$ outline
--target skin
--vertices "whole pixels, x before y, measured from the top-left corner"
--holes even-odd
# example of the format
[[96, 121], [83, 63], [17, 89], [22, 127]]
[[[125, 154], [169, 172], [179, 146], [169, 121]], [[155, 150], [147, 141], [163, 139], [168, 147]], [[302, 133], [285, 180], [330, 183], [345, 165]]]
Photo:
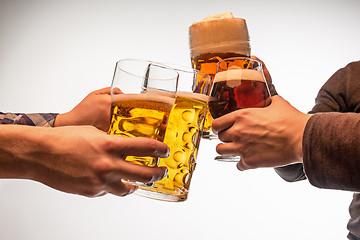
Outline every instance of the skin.
[[219, 139], [224, 142], [217, 145], [216, 149], [219, 154], [226, 155], [236, 155], [241, 156], [241, 160], [237, 164], [238, 170], [244, 170], [265, 167], [274, 167], [287, 165], [302, 162], [302, 139], [304, 130], [307, 122], [311, 115], [301, 113], [280, 96], [273, 96], [271, 106], [263, 108], [251, 108], [238, 110], [218, 118], [213, 121], [213, 130], [218, 133]]
[[145, 138], [129, 138], [107, 135], [105, 131], [109, 128], [110, 106], [111, 101], [109, 87], [91, 93], [72, 110], [68, 113], [58, 115], [55, 121], [54, 128], [28, 126], [20, 125], [0, 125], [0, 178], [8, 178], [29, 179], [37, 181], [61, 191], [91, 197], [99, 196], [109, 193], [120, 196], [124, 196], [135, 191], [136, 187], [123, 183], [121, 179], [150, 183], [161, 179], [168, 173], [166, 168], [154, 168], [133, 164], [125, 161], [126, 156], [142, 156], [165, 157], [169, 156], [169, 149], [167, 145], [156, 140]]
[[[225, 115], [214, 120], [212, 127], [213, 131], [218, 134], [219, 139], [223, 142], [217, 145], [216, 150], [219, 154], [241, 156], [241, 159], [236, 166], [240, 170], [245, 170], [266, 167], [277, 167], [302, 162], [302, 139], [304, 130], [307, 122], [311, 115], [300, 112], [280, 96], [273, 96], [271, 104], [264, 108], [255, 108], [241, 109]], [[271, 85], [272, 81], [270, 74], [265, 65], [263, 63], [264, 74], [269, 86]]]
[[[76, 125], [89, 125], [94, 126], [99, 129], [106, 132], [109, 128], [110, 120], [110, 116], [111, 96], [110, 87], [100, 89], [92, 92], [85, 97], [81, 102], [68, 113], [60, 114], [55, 118], [54, 127]], [[120, 89], [114, 88], [114, 94], [119, 94], [121, 93]]]

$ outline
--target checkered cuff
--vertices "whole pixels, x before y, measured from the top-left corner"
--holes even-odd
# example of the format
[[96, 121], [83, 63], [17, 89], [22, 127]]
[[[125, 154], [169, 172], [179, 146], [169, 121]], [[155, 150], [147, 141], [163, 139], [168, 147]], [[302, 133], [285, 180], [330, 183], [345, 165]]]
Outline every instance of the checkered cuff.
[[0, 112], [0, 124], [8, 124], [29, 125], [34, 126], [49, 127], [53, 127], [55, 118], [59, 114], [53, 113], [35, 113], [31, 114], [13, 113], [4, 113]]

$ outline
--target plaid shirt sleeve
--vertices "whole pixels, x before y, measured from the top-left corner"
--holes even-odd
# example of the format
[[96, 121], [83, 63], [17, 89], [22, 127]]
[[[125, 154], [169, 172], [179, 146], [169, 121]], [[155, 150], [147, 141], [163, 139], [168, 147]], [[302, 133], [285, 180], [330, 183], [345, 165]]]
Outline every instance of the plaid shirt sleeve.
[[59, 114], [53, 113], [35, 113], [31, 114], [15, 113], [4, 113], [0, 112], [0, 124], [8, 124], [29, 125], [34, 126], [49, 127], [53, 127], [55, 118]]

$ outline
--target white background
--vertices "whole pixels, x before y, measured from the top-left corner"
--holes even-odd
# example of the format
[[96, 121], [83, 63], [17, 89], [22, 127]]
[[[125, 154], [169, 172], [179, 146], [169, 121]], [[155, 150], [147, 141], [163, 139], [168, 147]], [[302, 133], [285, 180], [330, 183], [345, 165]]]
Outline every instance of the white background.
[[[360, 0], [287, 1], [267, 0], [250, 1], [238, 0], [176, 1], [162, 0], [143, 1], [99, 0], [0, 0], [0, 111], [19, 112], [65, 112], [70, 110], [90, 92], [110, 85], [116, 60], [123, 58], [142, 58], [190, 66], [188, 39], [188, 28], [192, 23], [212, 14], [232, 11], [235, 16], [246, 18], [249, 30], [253, 54], [261, 58], [267, 64], [279, 93], [301, 111], [306, 112], [312, 108], [318, 90], [335, 71], [352, 61], [359, 60], [360, 46]], [[193, 178], [188, 200], [182, 203], [167, 203], [132, 195], [122, 198], [109, 195], [94, 199], [63, 193], [36, 182], [21, 180], [0, 180], [0, 239], [58, 240], [69, 239], [124, 239], [128, 240], [147, 239], [255, 239], [345, 239], [347, 234], [348, 206], [353, 195], [349, 192], [318, 189], [306, 182], [286, 183], [271, 169], [263, 169], [241, 172], [237, 170], [234, 163], [220, 163], [213, 160], [216, 142], [202, 140], [198, 157], [198, 164]]]

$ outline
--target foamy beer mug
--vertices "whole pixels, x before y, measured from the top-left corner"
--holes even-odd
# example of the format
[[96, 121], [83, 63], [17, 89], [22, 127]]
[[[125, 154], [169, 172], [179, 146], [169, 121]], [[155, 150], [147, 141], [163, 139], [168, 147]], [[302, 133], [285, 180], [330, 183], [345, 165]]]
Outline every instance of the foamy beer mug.
[[[209, 16], [198, 22], [193, 23], [189, 28], [189, 40], [191, 53], [191, 59], [193, 68], [207, 73], [211, 76], [213, 81], [217, 68], [217, 62], [223, 59], [233, 57], [250, 57], [251, 51], [248, 29], [245, 19], [234, 17], [230, 11], [223, 14], [217, 14]], [[212, 118], [208, 113], [205, 122], [203, 137], [209, 139], [216, 139], [216, 136], [211, 132]]]
[[[249, 58], [230, 58], [218, 62], [217, 72], [215, 77], [210, 96], [209, 106], [210, 114], [214, 119], [239, 109], [250, 108], [260, 108], [268, 106], [271, 102], [270, 93], [264, 76], [261, 62], [257, 60]], [[237, 162], [241, 159], [238, 156], [219, 155], [215, 159], [220, 161]]]
[[140, 187], [136, 192], [136, 194], [160, 200], [177, 202], [186, 200], [188, 195], [191, 179], [195, 169], [197, 156], [207, 109], [208, 101], [211, 85], [211, 79], [209, 75], [190, 68], [185, 68], [171, 65], [179, 74], [178, 90], [176, 96], [175, 103], [171, 111], [167, 128], [165, 135], [164, 141], [170, 148], [170, 156], [167, 158], [160, 158], [158, 166], [164, 166], [168, 168], [168, 174], [161, 180], [154, 183], [152, 187]]
[[[163, 141], [165, 134], [170, 113], [175, 101], [175, 94], [177, 89], [178, 73], [174, 70], [161, 64], [145, 60], [131, 59], [124, 59], [117, 62], [111, 86], [111, 120], [108, 134], [126, 137], [145, 137]], [[150, 157], [144, 157], [128, 156], [125, 160], [136, 164], [153, 167], [158, 165], [158, 158]], [[138, 186], [145, 185], [153, 185], [125, 180], [123, 181]], [[115, 94], [116, 87], [124, 93], [120, 94]]]

